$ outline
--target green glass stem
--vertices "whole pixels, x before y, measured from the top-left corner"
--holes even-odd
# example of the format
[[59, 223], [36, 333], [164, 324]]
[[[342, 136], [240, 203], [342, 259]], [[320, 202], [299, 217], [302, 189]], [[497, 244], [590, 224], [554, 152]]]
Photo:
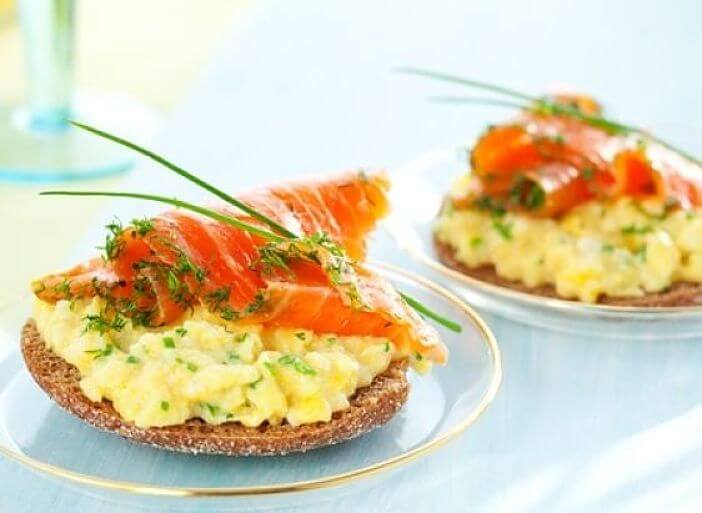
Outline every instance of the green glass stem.
[[51, 133], [68, 129], [68, 121], [71, 109], [71, 97], [73, 82], [74, 28], [75, 0], [20, 0], [19, 9], [24, 37], [27, 73], [29, 83], [27, 109], [25, 113], [25, 122], [32, 131]]

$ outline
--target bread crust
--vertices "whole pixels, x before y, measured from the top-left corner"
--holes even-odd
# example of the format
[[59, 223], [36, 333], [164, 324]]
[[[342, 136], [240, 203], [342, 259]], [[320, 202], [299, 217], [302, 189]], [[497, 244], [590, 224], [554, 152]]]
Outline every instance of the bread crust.
[[[506, 279], [498, 275], [495, 268], [492, 264], [470, 267], [459, 261], [456, 257], [456, 252], [453, 247], [439, 240], [434, 235], [434, 243], [436, 252], [441, 262], [451, 268], [478, 280], [514, 290], [534, 295], [577, 302], [576, 300], [559, 296], [552, 285], [544, 285], [536, 287], [530, 287], [520, 282]], [[603, 296], [598, 299], [597, 304], [616, 306], [643, 307], [667, 307], [702, 306], [702, 283], [686, 282], [676, 282], [667, 289], [661, 292], [651, 293], [638, 297], [619, 297]]]
[[234, 456], [246, 456], [281, 455], [293, 452], [301, 452], [355, 438], [389, 421], [400, 409], [407, 399], [409, 386], [406, 376], [407, 360], [393, 362], [384, 373], [377, 376], [369, 386], [358, 390], [350, 400], [351, 406], [347, 409], [333, 414], [332, 420], [294, 427], [285, 423], [275, 426], [265, 424], [256, 428], [246, 427], [236, 421], [211, 426], [200, 419], [191, 419], [181, 425], [162, 427], [140, 428], [122, 419], [109, 401], [92, 402], [82, 392], [79, 386], [80, 377], [79, 370], [48, 349], [31, 318], [22, 329], [21, 348], [27, 368], [39, 386], [62, 408], [98, 429], [115, 433], [130, 440], [177, 452], [219, 454]]

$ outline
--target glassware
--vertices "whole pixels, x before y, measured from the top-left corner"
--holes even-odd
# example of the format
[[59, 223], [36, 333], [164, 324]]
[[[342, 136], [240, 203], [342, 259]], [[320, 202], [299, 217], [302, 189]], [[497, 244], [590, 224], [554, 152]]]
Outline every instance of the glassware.
[[155, 130], [156, 118], [151, 110], [128, 98], [98, 94], [73, 97], [74, 39], [75, 0], [19, 0], [19, 12], [24, 36], [28, 79], [27, 104], [19, 108], [0, 106], [0, 179], [27, 182], [45, 182], [101, 176], [125, 171], [133, 163], [134, 155], [117, 146], [71, 126], [68, 120], [75, 119], [123, 135], [142, 140]]

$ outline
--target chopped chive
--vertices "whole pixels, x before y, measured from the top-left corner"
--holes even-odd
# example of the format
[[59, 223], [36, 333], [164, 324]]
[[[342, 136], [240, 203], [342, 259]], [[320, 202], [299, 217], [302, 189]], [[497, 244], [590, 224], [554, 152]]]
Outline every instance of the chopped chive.
[[300, 340], [306, 340], [306, 334], [303, 332], [299, 332], [295, 333], [296, 338], [297, 338]]
[[482, 237], [476, 236], [472, 237], [470, 241], [470, 245], [472, 248], [476, 248], [480, 246], [484, 243], [484, 239]]
[[187, 334], [187, 330], [184, 328], [176, 328], [175, 331], [176, 334], [181, 337], [185, 336]]
[[175, 348], [175, 342], [173, 338], [171, 337], [164, 337], [163, 340], [164, 347], [169, 348]]
[[384, 347], [384, 352], [390, 352], [390, 344], [389, 342], [385, 342]]
[[195, 372], [198, 370], [198, 366], [195, 364], [191, 362], [186, 362], [186, 366], [187, 370], [191, 372]]
[[170, 405], [168, 401], [162, 401], [161, 400], [160, 405], [161, 410], [166, 411], [168, 411], [170, 407]]
[[493, 220], [492, 225], [493, 227], [504, 240], [512, 240], [512, 225], [509, 223], [503, 223], [498, 220]]
[[139, 358], [133, 355], [129, 355], [126, 359], [126, 363], [131, 364], [136, 364], [140, 362]]
[[113, 350], [113, 346], [109, 344], [104, 347], [105, 348], [93, 350], [88, 350], [84, 351], [85, 353], [92, 354], [94, 359], [104, 358], [112, 354]]

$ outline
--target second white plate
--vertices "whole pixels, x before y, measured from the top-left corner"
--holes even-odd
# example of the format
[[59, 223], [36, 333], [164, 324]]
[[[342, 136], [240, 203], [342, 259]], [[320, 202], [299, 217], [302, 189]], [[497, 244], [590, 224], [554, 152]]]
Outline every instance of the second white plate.
[[466, 171], [466, 158], [465, 146], [428, 152], [400, 167], [394, 175], [391, 196], [393, 211], [386, 225], [400, 247], [420, 262], [448, 280], [452, 287], [473, 305], [509, 319], [548, 329], [616, 338], [648, 339], [661, 338], [685, 338], [702, 336], [702, 307], [625, 307], [590, 304], [574, 301], [536, 296], [484, 282], [463, 274], [442, 264], [436, 256], [433, 241], [433, 225], [444, 197], [455, 178]]

